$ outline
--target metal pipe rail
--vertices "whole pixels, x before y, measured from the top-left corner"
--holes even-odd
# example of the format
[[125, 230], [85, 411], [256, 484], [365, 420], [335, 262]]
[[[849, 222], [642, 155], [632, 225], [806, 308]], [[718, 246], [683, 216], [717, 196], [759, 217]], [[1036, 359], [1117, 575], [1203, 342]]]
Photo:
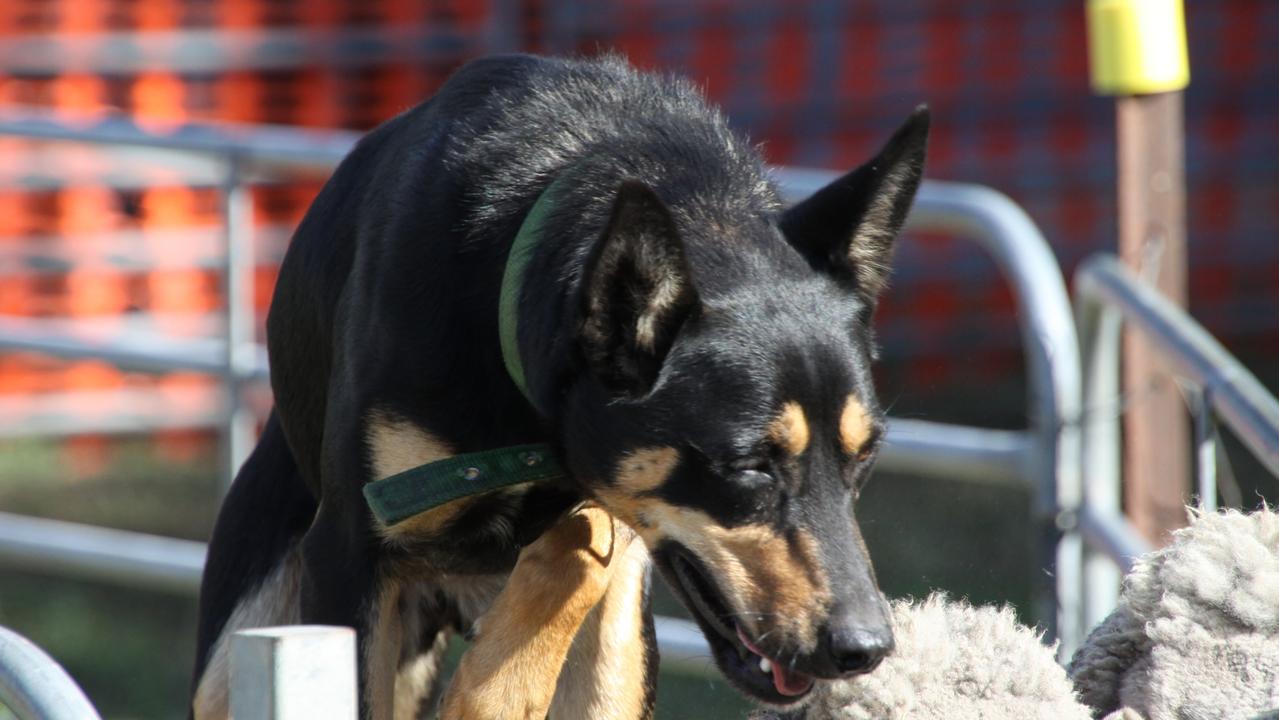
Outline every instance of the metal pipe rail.
[[0, 135], [37, 140], [74, 142], [94, 145], [159, 149], [185, 155], [196, 154], [223, 158], [238, 157], [251, 162], [250, 170], [263, 173], [304, 172], [327, 174], [346, 156], [362, 135], [353, 131], [300, 129], [286, 126], [252, 125], [229, 123], [192, 123], [176, 125], [165, 130], [148, 129], [125, 117], [115, 115], [70, 122], [65, 118], [44, 111], [0, 110]]
[[21, 720], [100, 720], [100, 716], [78, 685], [55, 660], [33, 643], [8, 628], [0, 627], [0, 708], [6, 707]]
[[[191, 597], [198, 597], [207, 548], [204, 543], [0, 512], [0, 563], [34, 572], [59, 574]], [[675, 618], [659, 617], [654, 620], [664, 668], [695, 674], [710, 674], [714, 671], [709, 648], [696, 624]]]
[[205, 543], [87, 525], [0, 512], [0, 561], [10, 567], [22, 567], [35, 572], [57, 574], [191, 596], [198, 594], [206, 553]]
[[[152, 333], [126, 331], [123, 338], [88, 337], [66, 332], [51, 332], [41, 327], [40, 321], [24, 318], [0, 316], [0, 351], [19, 352], [36, 352], [70, 360], [101, 360], [126, 370], [161, 373], [183, 371], [220, 375], [227, 372], [225, 341], [213, 338], [179, 338]], [[252, 368], [247, 371], [252, 379], [265, 381], [268, 377], [267, 354], [264, 345], [255, 345], [253, 349]]]
[[375, 27], [230, 29], [226, 28], [195, 28], [168, 30], [124, 30], [75, 33], [69, 37], [58, 32], [0, 37], [0, 65], [11, 75], [55, 75], [84, 72], [106, 75], [128, 75], [162, 69], [177, 74], [210, 74], [241, 70], [260, 71], [326, 67], [356, 68], [389, 63], [436, 63], [485, 52], [483, 36], [458, 26], [434, 21], [425, 27], [414, 24]]
[[[1087, 627], [1101, 620], [1116, 604], [1120, 572], [1106, 558], [1115, 559], [1125, 571], [1131, 559], [1152, 549], [1149, 543], [1138, 535], [1120, 514], [1120, 365], [1121, 331], [1124, 324], [1143, 335], [1158, 350], [1174, 375], [1199, 388], [1201, 401], [1194, 404], [1201, 447], [1210, 426], [1206, 414], [1214, 411], [1269, 471], [1279, 477], [1279, 403], [1250, 372], [1194, 320], [1122, 266], [1113, 255], [1101, 254], [1085, 259], [1075, 274], [1075, 300], [1085, 371], [1083, 430], [1083, 459], [1086, 481], [1082, 487], [1085, 511], [1081, 529], [1088, 544], [1080, 590], [1084, 600], [1081, 620]], [[1200, 486], [1201, 493], [1216, 494], [1212, 483]]]
[[[1172, 371], [1203, 389], [1220, 418], [1230, 425], [1241, 441], [1270, 472], [1279, 477], [1279, 404], [1254, 375], [1194, 320], [1123, 267], [1113, 256], [1099, 255], [1084, 260], [1076, 274], [1076, 296], [1080, 301], [1081, 328], [1117, 332], [1117, 324], [1107, 325], [1099, 316], [1115, 313], [1131, 327], [1138, 329], [1163, 353]], [[1090, 358], [1090, 369], [1096, 377], [1119, 367], [1106, 357]], [[1099, 352], [1108, 350], [1112, 345], [1088, 344], [1088, 348]]]
[[[922, 185], [907, 227], [971, 238], [993, 257], [1014, 288], [1027, 361], [1029, 429], [1016, 431], [961, 427], [920, 421], [892, 420], [881, 467], [937, 478], [1029, 483], [1032, 493], [1035, 612], [1050, 636], [1060, 637], [1064, 649], [1072, 648], [1082, 632], [1075, 624], [1080, 553], [1073, 535], [1060, 532], [1076, 523], [1079, 481], [1077, 420], [1081, 380], [1074, 327], [1063, 279], [1045, 239], [1027, 215], [1006, 196], [981, 186], [929, 181]], [[184, 352], [166, 359], [186, 368], [197, 364], [225, 377], [228, 394], [226, 426], [227, 469], [238, 467], [252, 444], [239, 387], [265, 373], [259, 350], [248, 333], [252, 311], [247, 294], [246, 268], [252, 261], [249, 195], [243, 186], [259, 173], [328, 170], [342, 158], [359, 137], [353, 133], [231, 126], [187, 125], [159, 135], [117, 118], [72, 125], [37, 114], [0, 113], [0, 135], [150, 148], [225, 158], [224, 219], [227, 236], [228, 338], [219, 351]], [[804, 197], [837, 176], [830, 171], [777, 168], [774, 172], [785, 195], [792, 200]], [[77, 357], [93, 356], [94, 346], [63, 337], [9, 338], [9, 345]], [[138, 366], [163, 366], [164, 358], [151, 363], [142, 354], [98, 346], [103, 355]]]

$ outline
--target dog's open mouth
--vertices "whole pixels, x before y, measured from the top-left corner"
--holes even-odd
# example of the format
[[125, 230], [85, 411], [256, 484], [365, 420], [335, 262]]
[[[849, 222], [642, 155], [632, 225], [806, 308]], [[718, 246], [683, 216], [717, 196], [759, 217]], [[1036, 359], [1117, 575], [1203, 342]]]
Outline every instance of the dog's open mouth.
[[736, 621], [727, 604], [697, 560], [682, 550], [674, 550], [668, 554], [671, 571], [675, 577], [677, 588], [706, 636], [715, 660], [727, 678], [747, 693], [765, 702], [781, 705], [794, 703], [806, 696], [813, 687], [814, 678], [792, 669], [789, 665], [765, 654]]

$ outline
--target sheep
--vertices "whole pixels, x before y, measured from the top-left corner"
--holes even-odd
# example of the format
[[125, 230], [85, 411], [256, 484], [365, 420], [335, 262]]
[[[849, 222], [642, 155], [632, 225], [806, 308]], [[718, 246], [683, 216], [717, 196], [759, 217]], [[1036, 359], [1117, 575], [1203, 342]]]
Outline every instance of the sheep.
[[1191, 525], [1173, 533], [1170, 545], [1140, 558], [1125, 580], [1118, 608], [1092, 634], [1070, 662], [1069, 672], [1083, 700], [1099, 716], [1107, 719], [1188, 720], [1227, 718], [1279, 717], [1279, 515], [1267, 507], [1248, 515], [1232, 510], [1207, 515], [1191, 510]]
[[1016, 623], [1011, 609], [976, 608], [935, 595], [923, 602], [892, 602], [897, 649], [872, 675], [818, 685], [808, 703], [799, 709], [758, 711], [752, 720], [899, 720], [1037, 718], [1069, 720], [1202, 720], [1224, 718], [1279, 720], [1279, 515], [1265, 507], [1250, 515], [1231, 510], [1213, 514], [1191, 511], [1191, 525], [1173, 534], [1171, 545], [1139, 558], [1124, 584], [1118, 608], [1092, 632], [1065, 671], [1054, 660], [1054, 649], [1043, 644], [1038, 633]]
[[809, 702], [801, 708], [787, 711], [767, 710], [752, 715], [752, 720], [933, 720], [1002, 719], [1085, 720], [1091, 716], [1087, 708], [1076, 701], [1065, 671], [1055, 662], [1053, 650], [1042, 643], [1039, 633], [1016, 622], [1011, 608], [976, 607], [935, 594], [923, 602], [899, 601], [892, 602], [896, 650], [873, 673], [848, 680], [819, 684]]

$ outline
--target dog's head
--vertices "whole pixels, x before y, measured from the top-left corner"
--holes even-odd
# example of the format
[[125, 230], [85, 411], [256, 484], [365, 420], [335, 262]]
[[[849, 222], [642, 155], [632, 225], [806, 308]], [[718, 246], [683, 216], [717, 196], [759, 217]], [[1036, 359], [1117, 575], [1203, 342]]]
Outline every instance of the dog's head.
[[[914, 114], [874, 159], [781, 214], [719, 224], [676, 214], [647, 186], [628, 182], [619, 192], [605, 237], [585, 268], [578, 344], [587, 372], [567, 390], [563, 422], [570, 465], [600, 503], [639, 532], [661, 571], [699, 622], [726, 677], [754, 697], [777, 704], [792, 703], [807, 694], [814, 678], [834, 678], [870, 671], [894, 646], [888, 615], [852, 510], [879, 447], [885, 422], [872, 386], [870, 317], [886, 278], [892, 245], [920, 183], [929, 121], [926, 109]], [[739, 253], [732, 262], [715, 264], [715, 253]]]

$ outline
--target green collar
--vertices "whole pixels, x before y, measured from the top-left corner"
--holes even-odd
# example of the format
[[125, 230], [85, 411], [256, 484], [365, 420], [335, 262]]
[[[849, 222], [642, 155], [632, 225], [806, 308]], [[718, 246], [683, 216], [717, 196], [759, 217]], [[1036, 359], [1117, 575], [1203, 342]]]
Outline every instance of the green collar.
[[555, 203], [555, 196], [569, 172], [565, 171], [542, 192], [525, 218], [510, 248], [500, 289], [498, 325], [501, 352], [509, 377], [529, 402], [534, 403], [528, 388], [518, 342], [518, 319], [527, 267], [535, 252], [542, 235], [543, 226]]
[[[410, 469], [364, 485], [363, 494], [373, 514], [382, 525], [390, 526], [457, 499], [518, 484], [562, 477], [566, 474], [548, 444], [530, 444], [457, 455]], [[525, 272], [540, 239], [542, 226], [554, 203], [553, 196], [566, 173], [562, 173], [539, 197], [522, 224], [511, 246], [502, 281], [499, 303], [499, 339], [504, 362], [511, 379], [524, 396], [531, 402], [517, 340], [517, 323]]]
[[390, 526], [454, 500], [518, 484], [561, 477], [566, 474], [547, 444], [531, 444], [458, 455], [416, 467], [389, 477], [366, 484], [363, 489], [365, 499], [377, 520], [385, 526]]

